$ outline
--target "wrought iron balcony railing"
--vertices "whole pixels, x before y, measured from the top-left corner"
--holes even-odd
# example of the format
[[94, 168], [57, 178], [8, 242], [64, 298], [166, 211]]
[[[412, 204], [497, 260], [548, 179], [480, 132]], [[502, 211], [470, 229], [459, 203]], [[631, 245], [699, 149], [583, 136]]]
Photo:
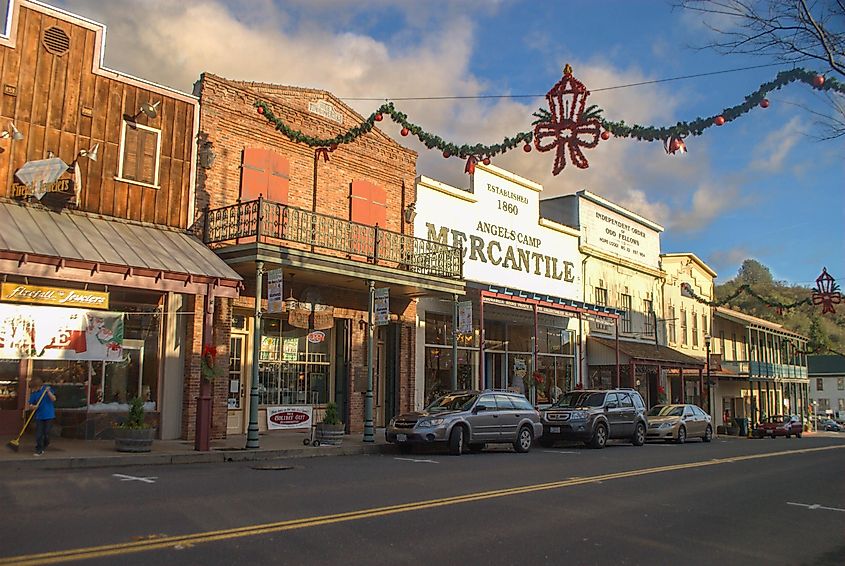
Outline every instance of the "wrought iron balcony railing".
[[366, 225], [269, 201], [260, 199], [206, 211], [203, 237], [206, 245], [237, 241], [277, 242], [301, 248], [317, 248], [343, 256], [420, 274], [455, 279], [462, 279], [462, 252], [460, 248], [391, 231], [375, 226]]

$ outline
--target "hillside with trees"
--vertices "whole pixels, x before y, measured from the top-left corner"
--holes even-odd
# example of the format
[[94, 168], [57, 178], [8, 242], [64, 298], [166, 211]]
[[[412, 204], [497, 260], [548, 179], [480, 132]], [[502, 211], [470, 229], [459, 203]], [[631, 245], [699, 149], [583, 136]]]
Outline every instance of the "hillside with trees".
[[[776, 308], [768, 305], [748, 293], [742, 293], [726, 305], [740, 310], [745, 313], [780, 324], [786, 328], [809, 338], [808, 349], [810, 353], [845, 353], [845, 305], [838, 305], [836, 314], [821, 314], [821, 307], [805, 305], [786, 310], [779, 314]], [[812, 288], [775, 281], [769, 269], [758, 261], [748, 258], [743, 263], [736, 276], [732, 279], [715, 287], [716, 300], [721, 301], [735, 293], [744, 284], [750, 285], [753, 291], [771, 302], [787, 304], [805, 299], [811, 295]]]

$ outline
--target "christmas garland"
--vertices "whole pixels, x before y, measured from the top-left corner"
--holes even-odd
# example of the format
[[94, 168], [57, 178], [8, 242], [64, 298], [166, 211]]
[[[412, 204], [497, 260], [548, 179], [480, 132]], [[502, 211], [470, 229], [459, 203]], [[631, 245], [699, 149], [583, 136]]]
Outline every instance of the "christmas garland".
[[723, 299], [711, 301], [698, 295], [689, 283], [681, 283], [682, 294], [710, 307], [718, 307], [723, 306], [731, 302], [743, 294], [747, 294], [770, 307], [780, 310], [786, 310], [805, 305], [812, 305], [813, 301], [810, 297], [790, 303], [786, 303], [765, 297], [754, 291], [749, 284], [742, 284], [732, 293]]
[[[520, 132], [496, 144], [456, 144], [426, 131], [420, 126], [409, 121], [407, 115], [396, 109], [392, 102], [385, 102], [361, 123], [332, 138], [317, 138], [290, 127], [274, 115], [268, 103], [259, 99], [254, 104], [259, 114], [263, 115], [278, 131], [293, 141], [315, 148], [335, 148], [340, 145], [350, 143], [369, 132], [387, 116], [402, 127], [401, 136], [413, 135], [428, 148], [440, 150], [445, 158], [455, 156], [467, 160], [467, 172], [472, 173], [476, 159], [488, 164], [491, 158], [505, 153], [523, 144], [523, 151], [530, 152], [534, 136], [533, 132]], [[601, 136], [605, 140], [612, 136], [632, 138], [642, 141], [655, 141], [660, 140], [673, 146], [682, 145], [681, 139], [689, 135], [698, 136], [710, 127], [723, 125], [734, 120], [758, 106], [765, 108], [769, 106], [769, 101], [764, 96], [793, 82], [802, 82], [817, 90], [832, 91], [845, 95], [845, 84], [835, 79], [801, 68], [797, 68], [779, 73], [774, 80], [763, 84], [755, 91], [747, 96], [743, 103], [725, 109], [718, 115], [680, 122], [673, 126], [663, 127], [636, 125], [629, 126], [623, 121], [614, 122], [600, 117], [602, 110], [594, 105], [588, 108], [584, 117], [598, 120], [604, 130]], [[541, 109], [533, 115], [541, 121], [550, 117], [548, 110]]]

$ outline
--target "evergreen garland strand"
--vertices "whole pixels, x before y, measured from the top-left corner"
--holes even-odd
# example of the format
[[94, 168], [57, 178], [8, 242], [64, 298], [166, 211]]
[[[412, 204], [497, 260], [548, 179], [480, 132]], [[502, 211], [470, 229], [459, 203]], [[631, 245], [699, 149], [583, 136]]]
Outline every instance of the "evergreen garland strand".
[[[533, 132], [520, 132], [496, 144], [455, 144], [427, 132], [421, 127], [409, 121], [407, 115], [396, 109], [392, 102], [386, 102], [361, 123], [332, 138], [317, 138], [291, 128], [274, 115], [268, 103], [260, 100], [253, 103], [258, 111], [280, 132], [291, 140], [316, 148], [328, 148], [350, 143], [372, 130], [385, 115], [403, 127], [403, 135], [412, 134], [429, 149], [437, 149], [443, 152], [444, 157], [456, 156], [462, 158], [491, 158], [505, 153], [523, 144], [530, 144], [533, 139]], [[724, 123], [731, 122], [751, 110], [762, 102], [767, 94], [794, 82], [803, 82], [816, 90], [829, 91], [845, 94], [845, 84], [834, 78], [825, 78], [817, 73], [801, 68], [779, 72], [774, 80], [763, 84], [755, 91], [747, 96], [743, 103], [725, 109], [719, 114], [708, 117], [698, 117], [692, 121], [678, 122], [675, 126], [662, 127], [635, 125], [629, 126], [623, 121], [614, 122], [600, 117], [602, 110], [594, 106], [588, 109], [591, 116], [598, 117], [603, 128], [615, 136], [647, 141], [667, 140], [673, 137], [697, 136], [716, 124], [715, 119], [720, 116], [724, 119]], [[541, 109], [534, 116], [549, 115], [547, 110]]]
[[812, 299], [808, 297], [792, 303], [786, 303], [765, 297], [754, 291], [749, 284], [742, 284], [732, 293], [723, 299], [711, 301], [699, 296], [688, 283], [682, 283], [682, 292], [702, 304], [712, 307], [724, 306], [743, 294], [747, 294], [770, 307], [778, 309], [786, 310], [805, 305], [813, 305]]

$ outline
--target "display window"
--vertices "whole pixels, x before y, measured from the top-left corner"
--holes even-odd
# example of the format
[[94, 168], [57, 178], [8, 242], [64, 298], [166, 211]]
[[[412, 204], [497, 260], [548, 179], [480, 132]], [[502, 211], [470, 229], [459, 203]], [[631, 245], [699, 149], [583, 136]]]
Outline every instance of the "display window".
[[21, 382], [21, 373], [22, 367], [21, 360], [0, 360], [0, 410], [17, 410], [19, 407], [19, 390]]

